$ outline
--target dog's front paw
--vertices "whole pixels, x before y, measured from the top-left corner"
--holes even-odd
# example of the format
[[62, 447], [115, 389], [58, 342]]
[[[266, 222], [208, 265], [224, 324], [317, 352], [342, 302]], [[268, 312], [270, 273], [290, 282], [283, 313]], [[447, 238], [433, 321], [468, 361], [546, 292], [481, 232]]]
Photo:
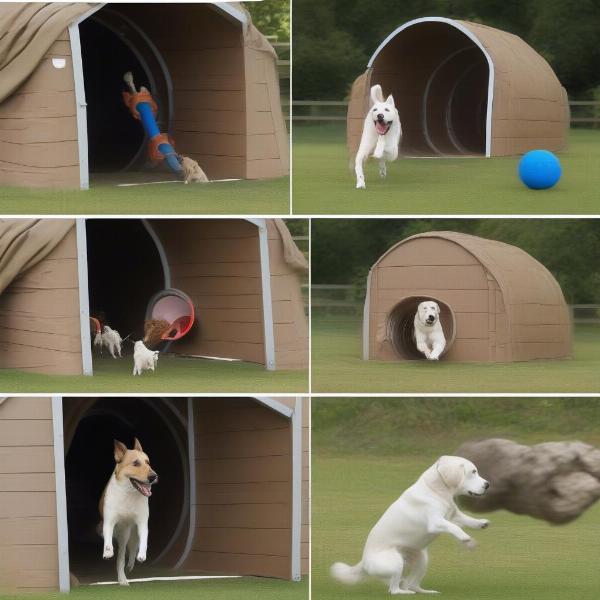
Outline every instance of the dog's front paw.
[[142, 563], [146, 561], [146, 554], [138, 553], [137, 557], [136, 558], [138, 562]]
[[385, 165], [379, 168], [379, 174], [382, 179], [386, 178], [387, 174], [387, 170], [385, 166]]
[[114, 550], [112, 545], [110, 546], [108, 546], [108, 545], [104, 547], [103, 555], [103, 559], [109, 559], [113, 557], [114, 555]]
[[361, 178], [362, 179], [357, 180], [356, 187], [356, 189], [366, 189], [366, 185], [365, 180]]
[[483, 519], [479, 520], [479, 528], [481, 529], [485, 529], [490, 526], [490, 521], [486, 519]]
[[469, 550], [473, 550], [477, 548], [478, 544], [476, 540], [472, 538], [467, 538], [469, 539], [462, 541], [463, 546]]
[[120, 579], [118, 580], [118, 584], [122, 586], [129, 586], [129, 583], [127, 579], [126, 578], [124, 579]]

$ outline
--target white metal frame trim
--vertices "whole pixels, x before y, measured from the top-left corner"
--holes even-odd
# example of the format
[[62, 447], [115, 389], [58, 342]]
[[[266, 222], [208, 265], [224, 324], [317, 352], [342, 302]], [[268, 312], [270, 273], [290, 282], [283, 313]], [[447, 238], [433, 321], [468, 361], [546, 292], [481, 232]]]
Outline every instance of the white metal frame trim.
[[371, 289], [372, 269], [370, 269], [368, 275], [366, 292], [363, 313], [363, 324], [362, 333], [363, 337], [362, 341], [363, 349], [363, 360], [369, 360], [369, 345], [370, 323], [370, 299]]
[[303, 456], [302, 439], [302, 427], [303, 397], [297, 397], [294, 411], [292, 417], [292, 512], [291, 567], [291, 580], [296, 581], [301, 581], [301, 554], [302, 500], [302, 460]]
[[51, 397], [52, 409], [53, 439], [55, 478], [55, 488], [57, 523], [57, 535], [59, 588], [62, 593], [70, 592], [70, 577], [69, 554], [67, 508], [64, 454], [64, 442], [62, 397], [57, 395]]
[[80, 189], [89, 189], [88, 139], [87, 132], [87, 106], [85, 93], [81, 47], [79, 31], [79, 24], [88, 18], [103, 7], [104, 2], [95, 6], [70, 24], [68, 28], [70, 41], [75, 93], [78, 147]]
[[368, 68], [371, 68], [376, 58], [392, 39], [404, 30], [410, 27], [421, 23], [432, 22], [437, 22], [444, 23], [459, 30], [479, 47], [486, 58], [489, 67], [488, 94], [486, 122], [486, 157], [491, 157], [492, 123], [492, 118], [494, 94], [495, 70], [494, 64], [491, 57], [479, 39], [468, 29], [455, 20], [441, 17], [425, 17], [412, 20], [402, 25], [392, 32], [379, 46], [373, 54], [368, 64]]
[[89, 376], [93, 375], [93, 367], [91, 343], [89, 304], [88, 274], [87, 251], [86, 220], [79, 217], [76, 221], [78, 286], [80, 321], [80, 331], [82, 358], [82, 364], [83, 374]]

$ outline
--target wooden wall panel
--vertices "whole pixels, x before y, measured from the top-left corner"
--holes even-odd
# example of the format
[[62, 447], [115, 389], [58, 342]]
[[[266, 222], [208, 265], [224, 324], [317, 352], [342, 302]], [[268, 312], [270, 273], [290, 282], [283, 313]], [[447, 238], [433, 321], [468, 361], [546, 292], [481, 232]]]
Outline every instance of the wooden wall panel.
[[53, 591], [58, 588], [58, 559], [51, 399], [47, 397], [25, 398], [6, 398], [0, 405], [0, 556], [0, 592]]
[[145, 30], [163, 56], [173, 80], [173, 94], [175, 109], [173, 134], [177, 151], [198, 161], [210, 179], [244, 178], [246, 157], [246, 113], [244, 51], [241, 25], [226, 17], [210, 4], [174, 4], [167, 7], [159, 5], [129, 5], [118, 8]]
[[291, 421], [250, 398], [217, 398], [213, 399], [196, 399], [195, 404], [197, 484], [196, 492], [198, 521], [192, 551], [184, 566], [187, 570], [223, 574], [253, 575], [284, 578], [291, 576], [292, 460], [292, 434]]
[[12, 282], [0, 296], [0, 368], [8, 368], [55, 374], [82, 374], [82, 354], [80, 334], [79, 297], [76, 232], [74, 227], [50, 255]]
[[[25, 186], [79, 188], [79, 166], [73, 69], [68, 34], [66, 30], [50, 48], [36, 69], [14, 94], [0, 103], [0, 184]], [[52, 57], [66, 58], [66, 67], [57, 70], [52, 64]]]
[[308, 368], [308, 346], [309, 342], [308, 325], [301, 288], [303, 274], [292, 269], [284, 260], [284, 249], [282, 239], [272, 219], [267, 221], [268, 229], [272, 303], [273, 310], [276, 369], [285, 369]]
[[171, 346], [171, 351], [180, 354], [233, 358], [264, 364], [264, 342], [262, 308], [262, 293], [258, 231], [255, 225], [243, 219], [177, 220], [154, 220], [152, 224], [160, 237], [167, 255], [172, 274], [172, 286], [189, 294], [198, 310], [198, 323], [187, 336]]

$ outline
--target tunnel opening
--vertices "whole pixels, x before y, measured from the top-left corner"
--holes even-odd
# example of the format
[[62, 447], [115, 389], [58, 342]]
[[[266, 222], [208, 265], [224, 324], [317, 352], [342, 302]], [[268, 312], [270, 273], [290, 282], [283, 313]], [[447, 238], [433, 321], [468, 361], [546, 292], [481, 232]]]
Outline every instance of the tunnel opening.
[[122, 78], [125, 72], [131, 71], [137, 88], [144, 86], [150, 90], [158, 107], [157, 123], [161, 131], [169, 131], [168, 75], [163, 71], [164, 65], [157, 62], [156, 51], [135, 24], [114, 10], [107, 7], [99, 10], [79, 25], [87, 117], [88, 159], [90, 173], [97, 175], [139, 170], [150, 166], [147, 156], [147, 137], [139, 121], [133, 117], [123, 101], [122, 92], [127, 90]]
[[399, 112], [403, 131], [400, 152], [405, 156], [481, 156], [486, 154], [488, 97], [490, 76], [490, 68], [486, 56], [480, 47], [461, 30], [444, 22], [426, 21], [411, 25], [394, 36], [375, 58], [372, 66], [371, 85], [381, 84], [385, 95], [392, 94]]
[[147, 562], [134, 568], [135, 577], [155, 575], [173, 567], [180, 556], [182, 541], [186, 534], [186, 524], [189, 520], [190, 485], [185, 414], [185, 399], [105, 398], [69, 398], [63, 400], [65, 440], [65, 469], [70, 566], [71, 572], [82, 583], [116, 579], [115, 560], [102, 560], [102, 539], [98, 531], [100, 498], [114, 470], [113, 439], [118, 439], [132, 449], [135, 436], [139, 439], [160, 479], [152, 491], [149, 527], [150, 533]]
[[137, 219], [87, 219], [86, 224], [88, 268], [88, 284], [90, 316], [99, 320], [101, 324], [117, 329], [123, 338], [131, 334], [130, 340], [141, 340], [144, 335], [144, 322], [148, 305], [153, 296], [166, 288], [165, 275], [159, 251], [143, 220]]
[[449, 305], [436, 298], [427, 296], [412, 296], [403, 299], [395, 305], [388, 315], [387, 324], [388, 337], [398, 357], [403, 360], [426, 360], [425, 356], [417, 349], [414, 337], [414, 319], [420, 302], [429, 301], [437, 302], [440, 307], [440, 320], [446, 340], [446, 347], [440, 358], [444, 357], [451, 348], [456, 336], [456, 323], [454, 313]]

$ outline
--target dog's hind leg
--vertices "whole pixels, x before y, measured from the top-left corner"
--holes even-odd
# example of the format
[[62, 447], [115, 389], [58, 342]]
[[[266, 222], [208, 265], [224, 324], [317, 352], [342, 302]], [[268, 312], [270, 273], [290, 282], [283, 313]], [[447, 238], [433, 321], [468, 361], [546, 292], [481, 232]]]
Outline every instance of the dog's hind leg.
[[429, 560], [427, 550], [423, 550], [421, 551], [417, 551], [412, 558], [411, 563], [411, 572], [406, 581], [406, 588], [417, 593], [432, 594], [437, 594], [439, 591], [423, 589], [420, 585], [426, 573]]
[[405, 562], [403, 556], [394, 548], [382, 551], [363, 559], [363, 568], [366, 573], [374, 577], [381, 578], [389, 580], [389, 593], [393, 595], [400, 594], [413, 594], [414, 591], [405, 589], [401, 587], [402, 577], [405, 566]]
[[133, 569], [139, 545], [139, 539], [137, 531], [137, 527], [132, 527], [127, 545], [127, 556], [128, 560], [127, 565], [127, 569], [130, 573]]
[[379, 173], [381, 178], [385, 178], [387, 174], [386, 161], [382, 158], [379, 162]]
[[117, 555], [117, 573], [119, 585], [127, 586], [129, 584], [125, 574], [125, 568], [126, 552], [131, 532], [131, 526], [127, 525], [116, 526], [115, 530], [118, 548]]

